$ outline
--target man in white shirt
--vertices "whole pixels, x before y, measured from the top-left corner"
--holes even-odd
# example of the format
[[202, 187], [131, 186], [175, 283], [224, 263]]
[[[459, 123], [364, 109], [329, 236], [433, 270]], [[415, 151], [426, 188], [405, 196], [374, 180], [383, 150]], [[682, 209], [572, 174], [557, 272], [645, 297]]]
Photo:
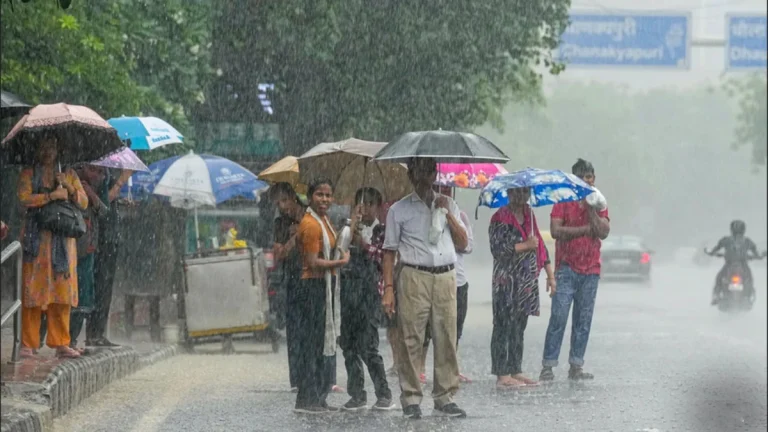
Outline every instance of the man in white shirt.
[[[468, 215], [462, 210], [460, 210], [460, 219], [466, 229], [468, 238], [468, 246], [463, 250], [456, 250], [457, 258], [455, 265], [457, 292], [457, 351], [458, 349], [458, 342], [462, 336], [464, 323], [468, 310], [468, 282], [464, 265], [464, 255], [468, 255], [472, 252], [473, 244], [473, 234], [471, 224]], [[424, 385], [426, 382], [425, 367], [429, 346], [431, 339], [431, 332], [428, 325], [424, 343], [424, 348], [421, 360], [421, 369], [420, 380]], [[440, 186], [437, 190], [440, 194], [453, 197], [452, 187]], [[460, 383], [471, 383], [470, 379], [461, 373], [459, 373], [459, 379]]]
[[[464, 250], [468, 245], [467, 231], [460, 219], [460, 211], [454, 200], [431, 190], [437, 175], [437, 164], [433, 158], [414, 158], [408, 164], [408, 174], [415, 191], [393, 205], [387, 215], [383, 262], [384, 293], [382, 303], [387, 314], [393, 315], [397, 295], [397, 323], [403, 337], [401, 343], [403, 356], [398, 367], [404, 417], [421, 418], [420, 405], [423, 395], [419, 377], [421, 358], [426, 329], [429, 323], [434, 343], [434, 382], [432, 394], [436, 413], [453, 417], [465, 417], [466, 413], [451, 400], [459, 385], [456, 349], [457, 314], [455, 262], [457, 249]], [[397, 283], [397, 293], [394, 292], [394, 261], [398, 252], [402, 266]]]

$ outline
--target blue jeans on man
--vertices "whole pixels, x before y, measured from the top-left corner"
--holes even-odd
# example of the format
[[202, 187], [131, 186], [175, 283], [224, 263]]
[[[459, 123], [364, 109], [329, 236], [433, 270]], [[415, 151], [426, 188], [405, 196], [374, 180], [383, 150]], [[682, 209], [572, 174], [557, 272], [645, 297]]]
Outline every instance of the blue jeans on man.
[[562, 265], [556, 272], [557, 290], [552, 299], [550, 320], [547, 330], [542, 364], [545, 369], [558, 366], [558, 360], [571, 305], [573, 302], [573, 311], [569, 362], [572, 367], [581, 368], [584, 363], [584, 359], [590, 332], [598, 285], [600, 276], [596, 274], [579, 274], [566, 265]]

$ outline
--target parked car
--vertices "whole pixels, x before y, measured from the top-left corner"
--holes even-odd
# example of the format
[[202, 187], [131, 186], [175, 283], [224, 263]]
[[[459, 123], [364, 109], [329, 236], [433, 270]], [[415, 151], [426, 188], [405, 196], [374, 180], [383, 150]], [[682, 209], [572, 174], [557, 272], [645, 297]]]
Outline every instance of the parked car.
[[650, 280], [651, 270], [651, 258], [653, 251], [646, 246], [643, 239], [637, 236], [621, 235], [614, 235], [603, 241], [601, 249], [602, 269], [602, 276], [606, 278], [630, 278], [646, 282]]

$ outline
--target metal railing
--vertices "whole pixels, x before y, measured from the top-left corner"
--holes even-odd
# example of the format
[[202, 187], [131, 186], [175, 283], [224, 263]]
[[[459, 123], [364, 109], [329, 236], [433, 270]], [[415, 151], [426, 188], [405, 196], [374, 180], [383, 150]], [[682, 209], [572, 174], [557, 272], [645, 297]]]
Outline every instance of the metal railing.
[[4, 264], [12, 255], [17, 254], [16, 267], [16, 286], [14, 292], [14, 300], [10, 307], [2, 313], [2, 318], [0, 322], [0, 327], [5, 327], [11, 316], [13, 317], [14, 333], [14, 341], [11, 362], [16, 362], [19, 360], [21, 337], [21, 308], [22, 304], [21, 300], [22, 284], [22, 264], [23, 260], [22, 247], [20, 241], [14, 241], [3, 250], [0, 259], [0, 264]]

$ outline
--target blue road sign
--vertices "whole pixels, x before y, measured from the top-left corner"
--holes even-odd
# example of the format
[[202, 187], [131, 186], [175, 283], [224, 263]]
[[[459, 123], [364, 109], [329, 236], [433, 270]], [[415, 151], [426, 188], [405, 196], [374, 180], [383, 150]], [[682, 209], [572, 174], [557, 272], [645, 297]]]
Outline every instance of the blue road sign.
[[766, 69], [768, 62], [767, 21], [765, 15], [727, 15], [726, 20], [726, 69]]
[[643, 13], [602, 14], [601, 13], [571, 13], [570, 24], [562, 35], [556, 58], [568, 65], [579, 66], [652, 67], [687, 69], [689, 65], [690, 41], [690, 23], [689, 14], [681, 13], [662, 15]]

